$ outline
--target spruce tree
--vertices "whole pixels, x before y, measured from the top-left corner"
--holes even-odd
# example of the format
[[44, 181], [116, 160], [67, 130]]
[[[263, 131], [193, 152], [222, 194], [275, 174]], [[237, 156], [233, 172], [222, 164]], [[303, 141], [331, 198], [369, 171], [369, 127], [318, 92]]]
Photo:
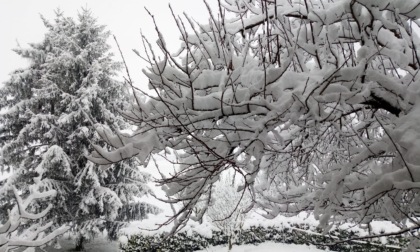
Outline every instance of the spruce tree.
[[[84, 242], [105, 229], [111, 238], [115, 238], [117, 230], [128, 221], [145, 218], [147, 213], [160, 211], [156, 207], [143, 203], [138, 203], [134, 199], [147, 193], [149, 189], [146, 184], [151, 178], [138, 170], [136, 160], [132, 158], [104, 169], [86, 159], [86, 155], [92, 151], [91, 144], [104, 145], [95, 129], [95, 124], [100, 124], [117, 133], [129, 126], [118, 113], [127, 101], [128, 94], [122, 83], [114, 79], [121, 65], [113, 60], [107, 40], [110, 34], [103, 25], [99, 25], [89, 10], [82, 9], [76, 20], [65, 16], [58, 9], [53, 23], [41, 17], [47, 30], [45, 37], [40, 43], [30, 44], [29, 48], [17, 48], [15, 52], [30, 61], [30, 66], [13, 72], [8, 80], [0, 90], [0, 141], [2, 170], [14, 173], [2, 187], [3, 196], [10, 195], [4, 185], [14, 185], [24, 195], [29, 193], [29, 188], [36, 178], [40, 178], [43, 190], [57, 190], [57, 195], [53, 200], [54, 207], [48, 216], [53, 219], [57, 226], [68, 223], [78, 238], [77, 247], [82, 250]], [[13, 205], [12, 198], [8, 201], [4, 201], [4, 205]], [[45, 207], [33, 205], [33, 209]], [[1, 218], [6, 213], [0, 213]]]

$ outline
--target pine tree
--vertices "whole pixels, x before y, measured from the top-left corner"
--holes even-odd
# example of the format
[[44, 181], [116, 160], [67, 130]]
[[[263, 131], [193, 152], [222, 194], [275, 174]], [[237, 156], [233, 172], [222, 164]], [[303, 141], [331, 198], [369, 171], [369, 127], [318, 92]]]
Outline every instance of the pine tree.
[[[92, 151], [91, 144], [104, 145], [95, 129], [95, 124], [100, 124], [112, 131], [117, 132], [129, 126], [118, 113], [127, 101], [128, 95], [122, 84], [114, 79], [121, 65], [113, 61], [107, 39], [110, 34], [103, 26], [99, 25], [89, 10], [82, 9], [77, 20], [65, 16], [58, 9], [54, 23], [41, 17], [48, 31], [42, 42], [30, 44], [30, 48], [19, 48], [14, 51], [31, 62], [30, 67], [13, 71], [10, 78], [0, 90], [0, 110], [3, 114], [0, 118], [0, 145], [2, 152], [3, 171], [12, 171], [13, 175], [5, 185], [14, 185], [24, 194], [29, 194], [28, 188], [36, 177], [40, 177], [44, 190], [56, 190], [57, 194], [53, 203], [54, 207], [48, 216], [54, 219], [56, 224], [70, 223], [74, 232], [78, 237], [78, 248], [83, 249], [83, 242], [106, 228], [109, 236], [115, 238], [117, 230], [129, 220], [145, 218], [147, 213], [159, 211], [156, 207], [147, 204], [135, 202], [134, 198], [146, 194], [149, 190], [145, 183], [151, 178], [138, 170], [135, 159], [128, 159], [105, 170], [87, 160], [85, 156]], [[9, 188], [1, 188], [5, 195]], [[32, 206], [36, 208], [45, 206]]]

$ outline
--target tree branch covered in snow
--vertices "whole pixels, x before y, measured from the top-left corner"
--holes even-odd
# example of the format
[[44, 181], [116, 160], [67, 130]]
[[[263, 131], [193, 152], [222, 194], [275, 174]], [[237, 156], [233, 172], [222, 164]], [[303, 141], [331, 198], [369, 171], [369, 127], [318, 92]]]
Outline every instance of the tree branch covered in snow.
[[[0, 251], [7, 251], [22, 247], [38, 247], [46, 244], [58, 236], [63, 234], [69, 230], [71, 226], [62, 226], [53, 230], [51, 230], [53, 223], [52, 221], [46, 223], [42, 223], [42, 219], [48, 214], [52, 207], [51, 203], [45, 209], [38, 213], [32, 213], [27, 211], [28, 206], [38, 200], [55, 197], [57, 193], [55, 190], [51, 190], [42, 192], [32, 192], [29, 196], [24, 199], [20, 197], [16, 187], [13, 186], [13, 192], [16, 200], [16, 204], [9, 212], [9, 217], [7, 221], [0, 225]], [[23, 232], [18, 232], [18, 228], [24, 225], [28, 227], [24, 228]]]
[[[351, 221], [362, 225], [375, 220], [390, 220], [403, 229], [419, 224], [420, 201], [420, 106], [419, 99], [420, 77], [419, 38], [416, 32], [419, 28], [420, 6], [418, 1], [389, 0], [379, 1], [362, 0], [312, 1], [303, 0], [245, 1], [226, 0], [221, 2], [218, 11], [209, 9], [209, 24], [199, 24], [186, 15], [182, 18], [173, 14], [180, 31], [181, 47], [177, 53], [169, 52], [158, 26], [157, 49], [143, 36], [144, 52], [142, 56], [151, 66], [143, 72], [149, 79], [149, 89], [156, 91], [153, 97], [137, 91], [131, 109], [125, 110], [125, 116], [139, 127], [134, 134], [117, 136], [104, 129], [98, 129], [99, 134], [116, 150], [110, 151], [97, 147], [90, 159], [104, 166], [136, 155], [145, 165], [152, 155], [162, 155], [175, 164], [176, 170], [159, 181], [170, 203], [182, 202], [182, 207], [165, 224], [175, 222], [174, 231], [190, 218], [201, 219], [205, 211], [194, 214], [193, 208], [199, 202], [210, 202], [214, 184], [224, 170], [231, 169], [245, 180], [239, 190], [250, 189], [255, 206], [264, 210], [268, 219], [281, 214], [294, 214], [304, 211], [311, 211], [326, 230], [334, 224]], [[163, 151], [175, 154], [176, 158], [167, 157]]]

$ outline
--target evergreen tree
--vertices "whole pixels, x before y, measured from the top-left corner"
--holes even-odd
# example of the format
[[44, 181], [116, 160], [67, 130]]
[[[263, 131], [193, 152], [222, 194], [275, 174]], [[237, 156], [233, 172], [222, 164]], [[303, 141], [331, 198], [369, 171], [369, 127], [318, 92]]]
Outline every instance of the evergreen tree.
[[[159, 211], [156, 207], [147, 204], [135, 202], [134, 198], [144, 195], [149, 190], [145, 183], [149, 180], [149, 176], [138, 170], [135, 159], [128, 159], [105, 170], [87, 160], [85, 156], [92, 151], [91, 144], [104, 145], [95, 130], [94, 124], [102, 124], [109, 130], [117, 132], [129, 126], [117, 112], [127, 101], [128, 95], [122, 84], [114, 79], [121, 65], [113, 61], [107, 42], [110, 33], [93, 18], [90, 10], [82, 9], [77, 20], [63, 16], [62, 12], [56, 10], [56, 17], [53, 23], [41, 17], [48, 30], [42, 42], [30, 44], [29, 49], [19, 48], [14, 51], [30, 61], [30, 67], [13, 71], [10, 78], [0, 90], [0, 126], [0, 145], [2, 152], [3, 171], [12, 171], [13, 175], [5, 185], [14, 185], [24, 194], [28, 194], [30, 185], [37, 177], [41, 178], [42, 190], [57, 190], [57, 195], [53, 200], [54, 208], [50, 210], [49, 218], [54, 218], [56, 225], [70, 223], [74, 232], [78, 237], [78, 248], [82, 249], [84, 242], [106, 228], [110, 237], [115, 238], [117, 230], [129, 220], [145, 218], [147, 213]], [[1, 191], [5, 195], [10, 195], [4, 185]], [[4, 204], [13, 205], [6, 200]], [[0, 213], [1, 218], [6, 213]]]

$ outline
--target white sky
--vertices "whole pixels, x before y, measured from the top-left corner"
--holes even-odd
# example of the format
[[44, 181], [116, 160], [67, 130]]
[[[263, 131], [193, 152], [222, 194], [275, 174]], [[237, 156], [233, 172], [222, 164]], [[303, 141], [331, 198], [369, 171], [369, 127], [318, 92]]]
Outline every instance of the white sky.
[[[109, 0], [0, 0], [0, 87], [8, 78], [9, 73], [18, 68], [27, 66], [27, 62], [12, 51], [16, 46], [18, 41], [22, 47], [27, 47], [29, 43], [41, 42], [46, 31], [39, 16], [41, 14], [51, 21], [54, 17], [54, 10], [59, 7], [63, 11], [65, 16], [77, 17], [77, 12], [82, 7], [87, 7], [92, 10], [93, 16], [97, 17], [98, 24], [105, 25], [112, 33], [116, 35], [129, 67], [132, 77], [138, 86], [143, 89], [147, 89], [147, 80], [141, 71], [146, 65], [131, 50], [136, 49], [142, 52], [142, 46], [140, 36], [140, 29], [149, 38], [151, 42], [155, 42], [157, 38], [151, 18], [144, 9], [144, 5], [154, 14], [160, 29], [165, 38], [169, 48], [173, 51], [177, 50], [180, 44], [178, 31], [167, 4], [170, 3], [176, 14], [180, 15], [184, 12], [201, 23], [207, 23], [208, 15], [204, 2], [200, 0], [125, 0], [118, 1]], [[111, 39], [107, 42], [112, 46], [117, 60], [121, 60], [114, 41]], [[218, 0], [207, 0], [215, 12]]]

